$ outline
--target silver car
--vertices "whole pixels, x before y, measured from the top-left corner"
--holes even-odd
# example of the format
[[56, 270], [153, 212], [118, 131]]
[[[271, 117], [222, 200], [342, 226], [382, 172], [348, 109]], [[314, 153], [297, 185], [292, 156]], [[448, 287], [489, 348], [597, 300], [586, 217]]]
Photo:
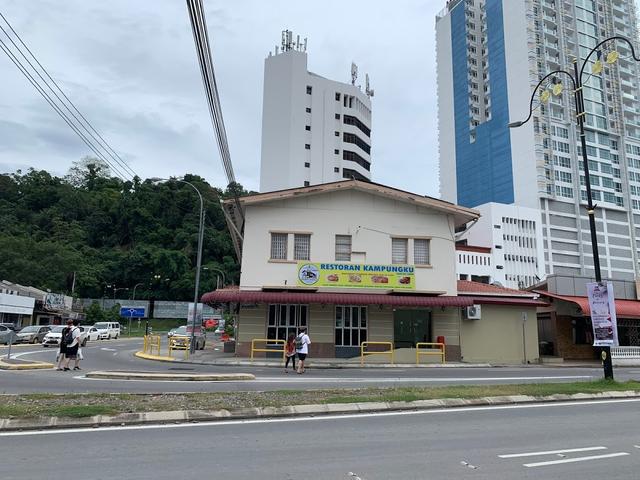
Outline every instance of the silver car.
[[33, 325], [22, 328], [17, 334], [17, 338], [15, 339], [15, 343], [31, 343], [35, 344], [43, 341], [45, 335], [50, 331], [50, 327], [48, 326]]
[[10, 343], [15, 343], [16, 335], [14, 330], [5, 325], [0, 325], [0, 344], [8, 345]]

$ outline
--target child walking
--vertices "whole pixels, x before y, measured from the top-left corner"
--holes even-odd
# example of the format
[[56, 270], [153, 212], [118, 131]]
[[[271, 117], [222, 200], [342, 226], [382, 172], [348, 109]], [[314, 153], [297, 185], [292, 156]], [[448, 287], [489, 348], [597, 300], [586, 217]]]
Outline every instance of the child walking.
[[285, 354], [286, 358], [285, 363], [285, 373], [288, 373], [288, 369], [289, 361], [291, 360], [293, 369], [295, 372], [296, 368], [295, 361], [296, 357], [295, 338], [296, 338], [295, 334], [290, 334], [288, 338], [287, 342], [285, 346]]

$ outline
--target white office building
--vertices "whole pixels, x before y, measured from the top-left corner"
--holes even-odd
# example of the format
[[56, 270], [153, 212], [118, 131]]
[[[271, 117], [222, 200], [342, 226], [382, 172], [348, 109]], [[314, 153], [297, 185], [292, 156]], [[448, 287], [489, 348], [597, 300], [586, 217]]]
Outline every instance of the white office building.
[[[488, 203], [474, 208], [482, 214], [475, 224], [457, 237], [457, 242], [467, 244], [457, 246], [458, 259], [457, 272], [460, 280], [485, 281], [474, 277], [483, 275], [489, 277], [489, 283], [498, 283], [506, 288], [523, 289], [539, 283], [544, 277], [544, 255], [540, 247], [543, 243], [542, 227], [540, 213], [538, 209], [495, 203]], [[473, 247], [484, 247], [491, 250], [488, 252]]]
[[[586, 206], [586, 191], [579, 137], [576, 132], [574, 100], [568, 76], [556, 76], [564, 85], [563, 92], [544, 103], [535, 100], [533, 118], [521, 128], [508, 129], [508, 123], [528, 118], [530, 94], [541, 78], [551, 71], [563, 69], [573, 72], [573, 58], [584, 60], [588, 52], [602, 40], [615, 35], [625, 36], [637, 45], [636, 6], [634, 0], [451, 0], [436, 18], [441, 195], [444, 199], [469, 207], [495, 202], [540, 209], [543, 239], [541, 244], [546, 274], [594, 276], [593, 260]], [[640, 239], [640, 111], [639, 64], [633, 60], [629, 46], [622, 40], [603, 45], [602, 60], [614, 49], [620, 54], [616, 63], [605, 63], [602, 73], [590, 75], [591, 67], [587, 66], [584, 82], [586, 140], [596, 213], [602, 275], [609, 278], [634, 279], [637, 271]]]
[[367, 85], [363, 88], [357, 86], [357, 67], [352, 66], [352, 84], [333, 81], [308, 71], [307, 64], [306, 41], [294, 40], [291, 31], [284, 31], [281, 45], [265, 59], [263, 104], [260, 191], [265, 192], [331, 182], [347, 179], [367, 181], [371, 179], [371, 91]]

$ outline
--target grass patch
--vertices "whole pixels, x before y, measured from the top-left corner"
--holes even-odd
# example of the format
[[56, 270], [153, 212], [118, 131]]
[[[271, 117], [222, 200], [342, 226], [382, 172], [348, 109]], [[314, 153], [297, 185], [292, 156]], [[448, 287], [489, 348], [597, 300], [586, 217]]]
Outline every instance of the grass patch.
[[0, 418], [22, 418], [46, 416], [86, 417], [96, 415], [106, 415], [122, 413], [181, 410], [211, 410], [256, 407], [279, 407], [291, 405], [367, 402], [387, 402], [424, 400], [448, 398], [464, 398], [469, 399], [490, 396], [520, 395], [543, 396], [558, 394], [595, 393], [607, 391], [640, 391], [640, 381], [619, 382], [600, 380], [587, 382], [502, 385], [423, 387], [369, 388], [353, 389], [289, 390], [254, 392], [225, 392], [174, 394], [48, 394], [2, 395], [0, 402]]

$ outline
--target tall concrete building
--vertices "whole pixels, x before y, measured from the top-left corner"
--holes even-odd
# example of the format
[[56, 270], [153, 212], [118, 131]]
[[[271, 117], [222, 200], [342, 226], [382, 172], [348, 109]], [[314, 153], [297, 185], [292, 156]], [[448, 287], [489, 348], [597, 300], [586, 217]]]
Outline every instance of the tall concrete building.
[[[586, 193], [579, 137], [576, 132], [574, 100], [568, 78], [557, 76], [565, 85], [563, 93], [538, 106], [537, 99], [532, 120], [520, 128], [508, 129], [508, 123], [527, 118], [532, 89], [546, 73], [563, 68], [573, 72], [573, 58], [582, 60], [599, 41], [614, 35], [624, 36], [637, 44], [636, 8], [633, 0], [451, 0], [436, 18], [441, 192], [444, 199], [470, 207], [493, 202], [536, 208], [541, 210], [545, 273], [592, 276], [594, 271], [586, 207]], [[640, 108], [639, 69], [626, 42], [618, 41], [603, 46], [603, 58], [615, 47], [621, 58], [614, 64], [607, 64], [601, 74], [585, 76], [586, 135], [594, 200], [598, 206], [596, 214], [602, 272], [605, 277], [632, 279], [637, 275], [640, 241]]]
[[330, 80], [307, 70], [306, 41], [294, 40], [291, 31], [284, 31], [281, 45], [265, 59], [264, 80], [260, 188], [261, 192], [325, 183], [347, 179], [369, 181], [371, 176], [371, 102], [372, 91], [367, 84], [363, 90], [356, 85], [358, 68], [352, 65], [352, 84]]

